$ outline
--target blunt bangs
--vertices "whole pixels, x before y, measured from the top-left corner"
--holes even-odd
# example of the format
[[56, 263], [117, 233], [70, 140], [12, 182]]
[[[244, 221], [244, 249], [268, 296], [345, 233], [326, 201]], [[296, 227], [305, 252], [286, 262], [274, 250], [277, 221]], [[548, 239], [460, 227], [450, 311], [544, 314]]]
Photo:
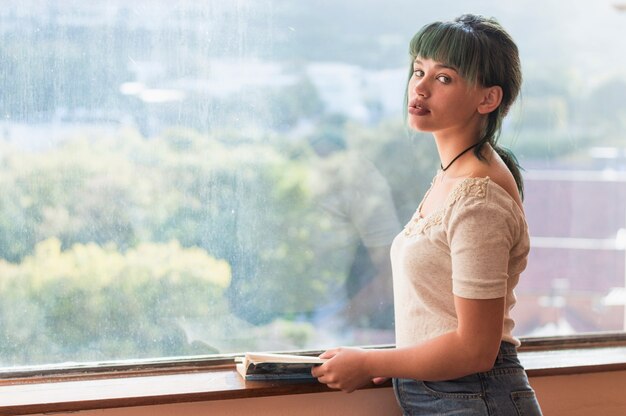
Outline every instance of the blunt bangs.
[[481, 73], [481, 63], [488, 62], [488, 57], [483, 57], [481, 51], [485, 49], [480, 47], [480, 41], [471, 28], [460, 22], [435, 22], [424, 27], [414, 36], [410, 43], [409, 51], [413, 60], [420, 57], [437, 61], [456, 69], [459, 74], [471, 84], [484, 84], [479, 77]]

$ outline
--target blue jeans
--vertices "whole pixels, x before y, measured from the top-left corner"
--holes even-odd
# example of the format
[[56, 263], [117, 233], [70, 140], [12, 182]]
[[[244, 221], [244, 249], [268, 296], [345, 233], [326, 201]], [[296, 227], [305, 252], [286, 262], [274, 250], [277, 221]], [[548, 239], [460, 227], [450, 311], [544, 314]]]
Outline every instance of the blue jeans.
[[530, 386], [524, 369], [518, 359], [515, 346], [509, 343], [502, 342], [494, 367], [490, 371], [474, 374], [453, 380], [436, 382], [431, 382], [408, 379], [393, 379], [393, 385], [396, 396], [405, 416], [422, 415], [490, 416], [537, 416], [542, 414], [534, 392]]

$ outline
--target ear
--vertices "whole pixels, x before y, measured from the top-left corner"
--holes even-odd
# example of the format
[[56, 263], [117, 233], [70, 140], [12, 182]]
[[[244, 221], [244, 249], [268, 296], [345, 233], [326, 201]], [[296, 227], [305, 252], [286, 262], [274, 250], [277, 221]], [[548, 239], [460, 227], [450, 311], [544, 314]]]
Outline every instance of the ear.
[[477, 111], [481, 114], [486, 114], [490, 113], [496, 109], [500, 104], [502, 100], [503, 94], [502, 88], [499, 86], [493, 86], [489, 87], [485, 87], [483, 90], [483, 96], [482, 100], [479, 104]]

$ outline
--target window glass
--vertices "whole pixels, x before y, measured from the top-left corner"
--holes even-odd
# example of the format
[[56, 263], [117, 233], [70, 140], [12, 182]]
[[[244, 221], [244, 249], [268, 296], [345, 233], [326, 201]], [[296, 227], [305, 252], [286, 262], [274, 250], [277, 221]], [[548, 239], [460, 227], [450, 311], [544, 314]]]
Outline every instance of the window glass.
[[259, 350], [319, 349], [337, 345], [384, 344], [394, 342], [389, 245], [414, 212], [439, 163], [431, 136], [410, 132], [403, 124], [403, 98], [408, 69], [407, 42], [421, 26], [436, 19], [449, 19], [468, 11], [497, 17], [519, 43], [525, 79], [522, 97], [503, 126], [502, 143], [514, 151], [525, 170], [525, 206], [533, 243], [528, 267], [519, 282], [515, 312], [517, 336], [555, 335], [624, 329], [626, 241], [626, 55], [622, 54], [626, 23], [626, 6], [614, 1], [529, 1], [441, 1], [427, 4], [405, 0], [379, 2], [258, 0], [211, 1], [109, 0], [105, 2], [24, 0], [3, 2], [0, 17], [0, 367], [202, 355]]

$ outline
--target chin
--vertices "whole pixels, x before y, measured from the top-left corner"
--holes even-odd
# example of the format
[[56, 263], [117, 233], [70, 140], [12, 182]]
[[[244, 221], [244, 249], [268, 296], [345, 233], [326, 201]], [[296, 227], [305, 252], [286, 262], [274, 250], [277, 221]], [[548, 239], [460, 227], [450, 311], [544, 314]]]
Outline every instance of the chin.
[[431, 130], [426, 126], [422, 123], [418, 123], [420, 122], [414, 118], [413, 117], [412, 119], [410, 115], [409, 116], [407, 120], [407, 126], [412, 130], [419, 132], [430, 132]]

